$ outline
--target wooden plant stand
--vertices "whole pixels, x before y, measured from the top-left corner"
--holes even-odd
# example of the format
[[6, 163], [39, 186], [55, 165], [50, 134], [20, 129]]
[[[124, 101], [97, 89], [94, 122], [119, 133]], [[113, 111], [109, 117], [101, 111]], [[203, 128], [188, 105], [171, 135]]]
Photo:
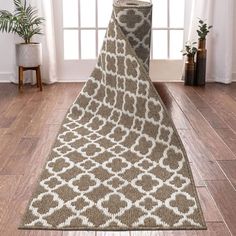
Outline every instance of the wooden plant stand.
[[24, 73], [24, 71], [32, 70], [36, 71], [36, 73], [37, 87], [41, 88], [40, 89], [41, 92], [42, 90], [42, 84], [41, 75], [40, 66], [36, 67], [25, 67], [19, 66], [19, 80], [18, 87], [20, 92], [24, 91], [23, 90]]

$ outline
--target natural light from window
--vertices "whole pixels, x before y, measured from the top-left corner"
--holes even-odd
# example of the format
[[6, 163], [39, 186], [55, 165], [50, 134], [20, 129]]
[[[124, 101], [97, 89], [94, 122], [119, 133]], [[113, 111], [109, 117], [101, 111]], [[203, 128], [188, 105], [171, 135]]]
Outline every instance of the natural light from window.
[[[100, 51], [112, 11], [112, 6], [113, 0], [63, 0], [63, 22], [64, 44], [64, 60], [90, 60], [96, 58]], [[183, 46], [184, 11], [184, 4], [185, 0], [145, 0], [153, 3], [153, 18], [152, 41], [152, 49], [151, 58], [155, 60], [170, 59], [182, 59], [181, 50]]]

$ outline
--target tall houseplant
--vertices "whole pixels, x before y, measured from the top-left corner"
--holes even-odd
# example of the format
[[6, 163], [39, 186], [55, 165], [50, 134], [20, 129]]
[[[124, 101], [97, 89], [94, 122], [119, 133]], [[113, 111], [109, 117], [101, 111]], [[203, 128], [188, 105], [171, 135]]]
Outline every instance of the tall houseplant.
[[206, 41], [206, 37], [210, 31], [210, 29], [214, 26], [208, 26], [208, 24], [204, 21], [200, 19], [199, 20], [199, 24], [197, 32], [198, 36], [198, 49], [197, 53], [196, 70], [196, 85], [201, 85], [199, 86], [205, 85], [206, 78], [206, 62], [207, 58]]
[[16, 45], [16, 52], [17, 62], [19, 66], [30, 68], [28, 67], [36, 67], [42, 64], [42, 48], [40, 43], [36, 43], [32, 41], [33, 36], [42, 34], [42, 29], [41, 27], [45, 19], [38, 16], [38, 10], [30, 5], [27, 0], [14, 0], [14, 4], [15, 8], [14, 12], [12, 13], [6, 10], [0, 10], [0, 31], [3, 32], [16, 34], [25, 41], [22, 43]]

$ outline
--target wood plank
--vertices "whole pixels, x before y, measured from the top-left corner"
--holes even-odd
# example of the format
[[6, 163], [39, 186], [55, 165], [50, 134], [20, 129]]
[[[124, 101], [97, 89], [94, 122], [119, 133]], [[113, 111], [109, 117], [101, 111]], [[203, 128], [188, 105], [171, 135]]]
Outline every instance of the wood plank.
[[[213, 109], [208, 105], [207, 104], [204, 106], [199, 105], [199, 101], [203, 101], [199, 95], [192, 89], [192, 91], [187, 93], [188, 96], [204, 117], [210, 124], [214, 129], [218, 135], [222, 138], [228, 147], [232, 150], [235, 155], [236, 153], [236, 133], [233, 132], [233, 131], [224, 120], [219, 117], [217, 111]], [[233, 136], [233, 140], [231, 140], [232, 138]], [[194, 95], [194, 96], [192, 95], [193, 93]], [[194, 99], [191, 98], [194, 97]], [[230, 138], [230, 139], [228, 138], [229, 136]]]
[[131, 231], [130, 234], [130, 236], [164, 236], [165, 234], [165, 232], [163, 231]]
[[1, 114], [8, 108], [15, 98], [16, 94], [18, 93], [17, 88], [15, 85], [11, 84], [1, 84], [0, 89], [0, 114]]
[[236, 192], [234, 188], [232, 187], [228, 181], [206, 181], [207, 185], [207, 186], [217, 205], [228, 227], [230, 231], [233, 235], [236, 235], [236, 226], [235, 228], [236, 222]]
[[4, 135], [6, 133], [7, 129], [8, 128], [0, 128], [0, 137]]
[[0, 177], [0, 235], [5, 235], [1, 233], [4, 227], [5, 222], [5, 218], [7, 214], [7, 213], [11, 207], [11, 206], [10, 202], [14, 195], [19, 181], [19, 176], [10, 175], [12, 176], [10, 176], [5, 175], [1, 176]]
[[[29, 125], [25, 133], [25, 136], [29, 137], [36, 136], [40, 134], [44, 126], [48, 124], [61, 124], [66, 113], [68, 109], [77, 96], [79, 91], [81, 90], [83, 83], [79, 83], [75, 84], [71, 83], [73, 84], [59, 84], [56, 86], [54, 85], [53, 89], [46, 89], [47, 93], [47, 95], [45, 99], [44, 97], [44, 102], [41, 107], [35, 115], [33, 119], [33, 123]], [[66, 86], [70, 86], [68, 88], [64, 87]]]
[[185, 115], [180, 108], [173, 98], [168, 89], [166, 85], [162, 83], [154, 83], [156, 89], [160, 96], [161, 96], [162, 100], [166, 107], [177, 129], [190, 129], [191, 127], [191, 126]]
[[10, 119], [14, 118], [14, 122], [11, 125], [7, 131], [7, 134], [10, 134], [15, 133], [15, 134], [19, 133], [22, 135], [24, 134], [24, 130], [33, 123], [35, 115], [35, 114], [38, 110], [42, 110], [42, 107], [44, 100], [47, 96], [47, 89], [42, 93], [35, 93], [34, 89], [29, 86], [25, 86], [27, 91], [23, 93], [18, 93], [18, 92], [11, 105], [5, 112], [3, 115], [6, 119]]
[[[221, 222], [209, 222], [211, 223], [207, 223], [207, 230], [190, 230], [186, 231], [182, 230], [170, 231], [165, 231], [162, 233], [160, 235], [158, 231], [147, 234], [147, 236], [187, 236], [229, 236], [231, 235], [225, 224]], [[143, 236], [142, 233], [138, 236]], [[146, 236], [145, 233], [144, 235]]]
[[26, 172], [25, 164], [26, 166], [25, 161], [29, 162], [30, 159], [34, 150], [35, 150], [38, 140], [38, 138], [22, 138], [19, 143], [20, 144], [17, 144], [15, 149], [12, 154], [5, 157], [6, 161], [4, 161], [5, 164], [1, 167], [0, 168], [0, 175], [22, 175]]
[[198, 109], [203, 116], [210, 124], [215, 130], [218, 129], [222, 129], [230, 127], [218, 116], [217, 111], [216, 111], [209, 107], [200, 108], [202, 107], [198, 108]]
[[76, 98], [79, 94], [84, 85], [84, 83], [61, 83], [59, 87], [59, 91], [60, 95], [59, 98], [56, 103], [54, 108], [55, 110], [58, 109], [67, 110], [72, 104]]
[[24, 134], [27, 128], [32, 121], [35, 114], [40, 107], [40, 102], [35, 101], [31, 101], [27, 103], [27, 104], [23, 109], [20, 115], [18, 115], [15, 121], [8, 130], [7, 133], [8, 134]]
[[24, 136], [29, 137], [36, 137], [42, 134], [42, 131], [46, 124], [47, 119], [52, 115], [54, 111], [54, 107], [56, 103], [59, 96], [58, 88], [59, 87], [54, 85], [51, 87], [46, 86], [44, 89], [43, 95], [39, 98], [44, 101], [43, 102], [33, 118], [32, 123], [30, 123], [24, 134]]
[[19, 143], [21, 139], [21, 135], [17, 134], [13, 135], [14, 134], [5, 134], [1, 136], [0, 137], [0, 141], [1, 145], [0, 146], [0, 155], [12, 155], [12, 154], [14, 151], [17, 144], [19, 144]]
[[187, 97], [188, 97], [192, 104], [194, 104], [194, 106], [198, 109], [199, 109], [209, 108], [209, 106], [195, 91], [192, 86], [182, 86], [184, 85], [180, 83], [176, 83], [176, 86], [181, 88], [184, 92]]
[[236, 157], [231, 151], [228, 147], [223, 141], [217, 134], [213, 128], [210, 125], [204, 118], [191, 101], [186, 95], [184, 90], [183, 85], [168, 84], [168, 88], [177, 102], [180, 107], [187, 117], [195, 131], [198, 133], [199, 137], [205, 145], [207, 145], [208, 150], [211, 152], [215, 160], [231, 160], [236, 159]]
[[219, 211], [214, 200], [206, 187], [198, 187], [197, 190], [201, 206], [203, 211], [204, 217], [206, 222], [223, 222], [223, 220], [222, 216]]
[[18, 178], [18, 176], [10, 175], [0, 175], [0, 203], [7, 200], [8, 202], [13, 195], [16, 189], [16, 185]]
[[196, 232], [192, 230], [187, 231], [181, 230], [178, 230], [174, 231], [166, 231], [164, 232], [164, 236], [195, 236], [196, 234]]
[[[24, 195], [29, 195], [30, 191], [29, 191], [32, 186], [30, 183], [26, 184], [26, 182], [23, 186], [22, 181], [22, 177], [21, 177], [14, 196], [12, 198], [9, 204], [10, 206], [6, 212], [4, 216], [3, 225], [0, 231], [1, 235], [22, 235], [22, 234], [17, 228], [20, 222], [24, 209], [24, 207], [26, 203], [26, 199]], [[19, 191], [20, 188], [21, 190], [24, 186], [24, 194], [23, 191]]]
[[15, 149], [16, 145], [18, 145], [21, 139], [21, 136], [18, 134], [12, 135], [14, 134], [5, 134], [1, 136], [0, 137], [0, 141], [1, 145], [0, 146], [0, 170], [4, 166], [8, 159], [8, 157], [12, 155]]
[[232, 97], [227, 94], [223, 93], [217, 88], [216, 88], [214, 84], [209, 84], [205, 89], [203, 88], [196, 87], [195, 90], [212, 108], [216, 110], [218, 114], [235, 132], [236, 130], [236, 102]]
[[225, 174], [233, 186], [234, 186], [234, 187], [236, 191], [236, 161], [220, 161], [218, 162], [220, 166], [223, 170]]
[[228, 128], [226, 129], [216, 129], [216, 131], [220, 137], [224, 140], [225, 144], [230, 148], [232, 152], [236, 155], [236, 131], [235, 133], [232, 129]]
[[224, 223], [220, 222], [209, 222], [211, 223], [207, 223], [207, 231], [203, 230], [195, 231], [195, 235], [198, 236], [230, 236], [231, 234], [228, 229], [226, 225]]
[[229, 230], [225, 224], [226, 223], [215, 222], [211, 222], [213, 223], [207, 223], [207, 229], [208, 227], [207, 234], [203, 231], [204, 232], [197, 231], [197, 236], [203, 236], [207, 235], [212, 236], [229, 236], [231, 235]]
[[[205, 98], [206, 94], [208, 98], [214, 98], [214, 101], [211, 101], [211, 103], [208, 103], [208, 100], [206, 100], [208, 104], [218, 104], [220, 108], [223, 105], [225, 105], [225, 110], [231, 110], [232, 113], [236, 115], [236, 106], [235, 108], [236, 102], [228, 93], [222, 92], [222, 88], [225, 87], [218, 84], [214, 84], [214, 83], [212, 84], [208, 84], [206, 88], [208, 91], [208, 93], [206, 93], [206, 90], [199, 88], [201, 87], [196, 87], [194, 88], [196, 91], [201, 93], [202, 96], [203, 94]], [[236, 92], [236, 90], [234, 86], [235, 82], [232, 86], [227, 87], [233, 92], [233, 91]]]
[[30, 231], [29, 236], [62, 236], [62, 232], [58, 231]]
[[3, 116], [9, 118], [18, 116], [22, 111], [27, 104], [28, 103], [32, 100], [33, 96], [36, 94], [30, 93], [19, 94], [18, 91], [13, 101], [10, 105], [5, 111]]
[[194, 163], [190, 163], [190, 167], [192, 172], [196, 188], [197, 187], [205, 187], [206, 185], [202, 177], [196, 167]]
[[187, 154], [189, 158], [194, 164], [197, 168], [197, 169], [203, 180], [225, 180], [226, 178], [224, 174], [217, 164], [216, 160], [213, 159], [212, 155], [207, 148], [207, 147], [202, 144], [201, 141], [200, 137], [193, 131], [187, 130], [180, 130], [179, 133], [186, 150]]
[[66, 110], [53, 110], [53, 112], [49, 118], [47, 120], [46, 124], [62, 124], [64, 118], [67, 112], [67, 108]]
[[8, 128], [12, 125], [16, 118], [17, 117], [4, 117], [4, 115], [0, 121], [0, 128]]
[[110, 232], [112, 231], [100, 232], [98, 231], [96, 234], [96, 236], [130, 236], [130, 232], [129, 231], [119, 232]]
[[[219, 109], [215, 110], [205, 101], [202, 98], [193, 88], [194, 87], [188, 87], [186, 86], [182, 88], [184, 89], [185, 93], [191, 101], [201, 113], [204, 117], [210, 124], [214, 129], [222, 138], [225, 142], [225, 137], [223, 137], [219, 134], [217, 129], [229, 129], [229, 127], [226, 123], [222, 118], [218, 116], [218, 110]], [[224, 91], [225, 88], [227, 88], [227, 92], [231, 91], [232, 92], [233, 91], [235, 95], [236, 89], [236, 83], [234, 83], [230, 86], [226, 86], [221, 84], [215, 84], [207, 85], [218, 89], [222, 91]], [[200, 90], [204, 90], [204, 88], [200, 88]], [[234, 90], [231, 89], [234, 88]]]
[[137, 232], [137, 234], [132, 234], [132, 232], [131, 231], [131, 236], [229, 236], [231, 235], [224, 223], [218, 222], [210, 222], [212, 223], [207, 223], [207, 230], [190, 230], [186, 231], [182, 230], [172, 231], [163, 231], [141, 232]]
[[47, 121], [47, 124], [61, 124], [69, 108], [75, 100], [78, 95], [84, 84], [85, 83], [79, 83], [81, 84], [75, 83], [70, 83], [68, 84], [61, 84], [61, 85], [58, 89], [59, 96], [56, 102], [56, 104], [54, 104], [53, 112], [52, 114]]
[[215, 86], [221, 91], [229, 95], [230, 96], [235, 100], [236, 100], [236, 83], [234, 82], [235, 83], [227, 84], [216, 84]]
[[228, 147], [234, 154], [235, 156], [236, 154], [236, 132], [233, 131], [228, 125], [228, 124], [219, 117], [216, 111], [215, 111], [209, 107], [207, 108], [199, 108], [199, 110], [204, 117], [210, 124]]
[[46, 163], [46, 161], [51, 150], [53, 144], [54, 144], [56, 136], [59, 130], [60, 126], [58, 125], [49, 125], [45, 127], [35, 150], [32, 155], [29, 162], [27, 162], [27, 175], [36, 175], [36, 179], [38, 177], [41, 172], [43, 167]]
[[60, 231], [54, 231], [46, 230], [48, 231], [38, 230], [18, 230], [17, 233], [18, 236], [62, 236], [62, 232]]
[[[49, 153], [51, 146], [54, 141], [59, 128], [58, 126], [50, 126], [45, 129], [41, 139], [40, 138], [39, 144], [36, 149], [29, 162], [25, 162], [25, 166], [26, 170], [25, 175], [21, 177], [20, 182], [16, 191], [16, 193], [10, 203], [12, 207], [8, 211], [4, 222], [3, 235], [15, 235], [19, 234], [19, 230], [17, 228], [19, 224], [28, 202], [37, 184], [37, 180], [41, 172]], [[20, 233], [25, 234], [25, 231]]]
[[5, 121], [3, 125], [6, 127], [10, 128], [12, 124], [14, 124], [16, 117], [18, 117], [22, 114], [24, 109], [31, 101], [35, 95], [32, 91], [25, 93], [19, 93], [17, 89], [14, 94], [14, 97], [9, 101], [9, 105], [4, 108], [6, 109], [2, 112], [2, 116], [1, 114], [3, 120], [10, 120], [7, 122]]
[[62, 235], [63, 236], [96, 236], [96, 232], [94, 231], [89, 231], [91, 232], [85, 231], [67, 231], [69, 232], [64, 231]]

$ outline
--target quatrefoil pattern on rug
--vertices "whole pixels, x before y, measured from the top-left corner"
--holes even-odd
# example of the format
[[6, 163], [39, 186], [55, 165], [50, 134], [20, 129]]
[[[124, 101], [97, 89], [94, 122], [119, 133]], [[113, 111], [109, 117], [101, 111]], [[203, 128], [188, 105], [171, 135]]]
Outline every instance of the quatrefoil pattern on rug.
[[[203, 229], [205, 226], [188, 162], [183, 146], [159, 96], [146, 73], [148, 67], [149, 43], [149, 38], [139, 36], [148, 34], [150, 29], [151, 15], [150, 9], [125, 9], [119, 8], [114, 11], [96, 67], [88, 81], [66, 116], [41, 177], [39, 184], [30, 202], [23, 220], [22, 227], [36, 229], [114, 230], [157, 229]], [[129, 22], [129, 15], [133, 16], [133, 22]], [[140, 44], [144, 50], [139, 50]]]

